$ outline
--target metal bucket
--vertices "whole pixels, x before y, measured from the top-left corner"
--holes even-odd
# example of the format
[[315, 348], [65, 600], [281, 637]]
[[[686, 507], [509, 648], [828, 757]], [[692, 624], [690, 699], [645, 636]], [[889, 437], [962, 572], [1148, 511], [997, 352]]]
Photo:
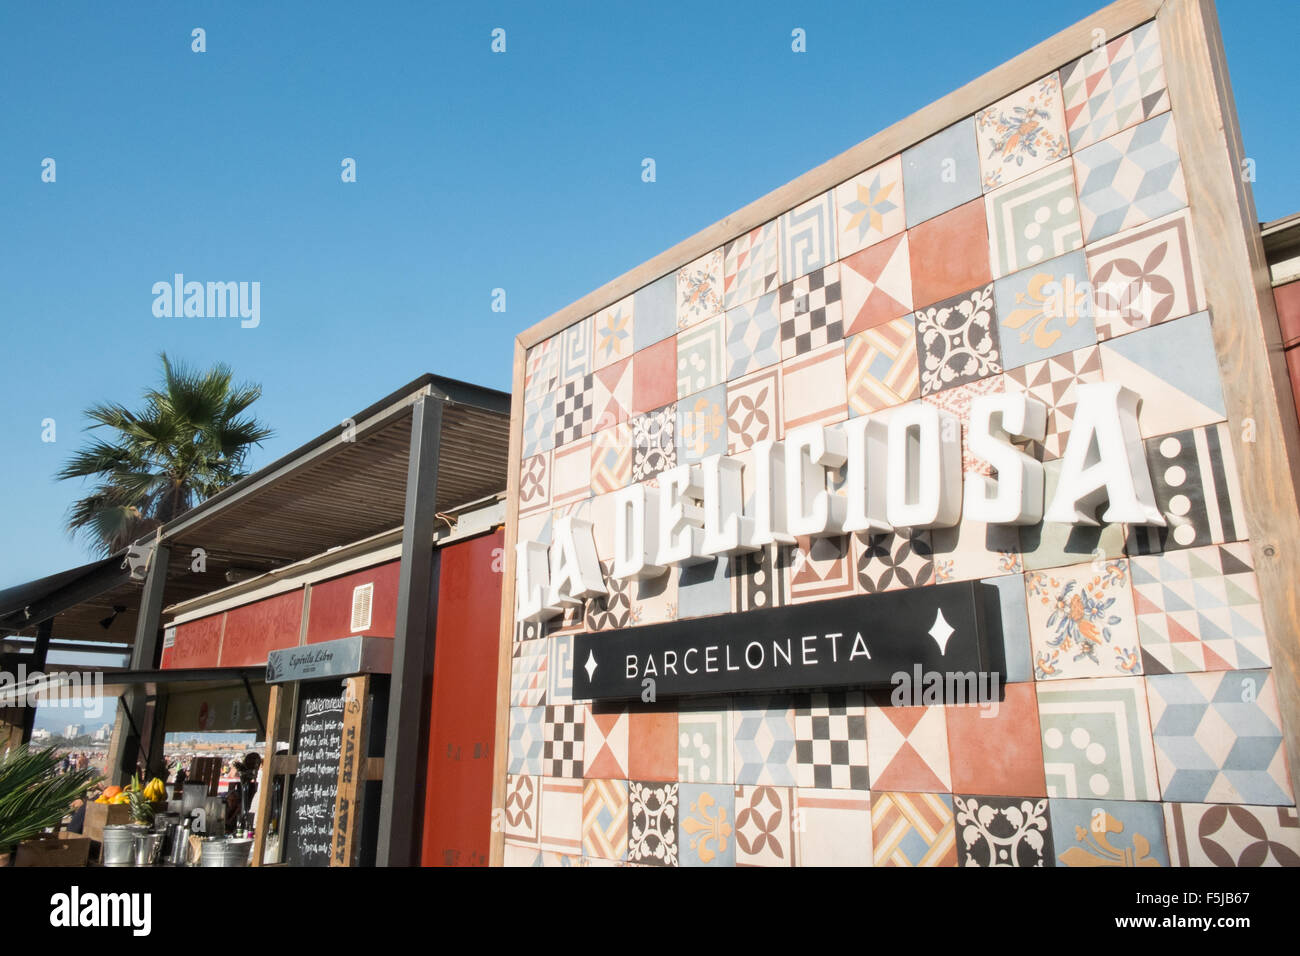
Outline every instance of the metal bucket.
[[135, 839], [136, 835], [148, 831], [138, 824], [115, 824], [103, 827], [102, 860], [104, 866], [129, 866], [133, 865]]
[[247, 865], [250, 853], [252, 841], [248, 839], [219, 838], [204, 840], [200, 860], [200, 867], [242, 867]]
[[144, 831], [136, 834], [134, 838], [133, 860], [136, 867], [151, 866], [157, 863], [161, 852], [163, 834], [155, 831]]

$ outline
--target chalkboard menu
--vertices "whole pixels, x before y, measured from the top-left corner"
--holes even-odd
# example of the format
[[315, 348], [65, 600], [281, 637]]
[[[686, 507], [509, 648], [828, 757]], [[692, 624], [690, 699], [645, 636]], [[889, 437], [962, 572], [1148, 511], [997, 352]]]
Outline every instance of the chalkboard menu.
[[295, 866], [329, 866], [331, 856], [344, 712], [343, 688], [340, 679], [300, 684], [294, 753], [298, 756], [297, 770], [293, 781], [285, 830], [285, 862]]

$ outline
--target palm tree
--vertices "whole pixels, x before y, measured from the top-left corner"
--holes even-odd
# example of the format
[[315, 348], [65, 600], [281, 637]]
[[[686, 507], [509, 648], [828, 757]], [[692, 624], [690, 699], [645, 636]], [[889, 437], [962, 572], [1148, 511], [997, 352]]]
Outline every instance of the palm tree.
[[97, 403], [83, 413], [93, 421], [89, 429], [105, 427], [115, 432], [110, 441], [93, 436], [57, 473], [58, 479], [98, 478], [90, 494], [74, 502], [69, 511], [67, 530], [85, 535], [93, 552], [106, 557], [246, 476], [243, 466], [249, 451], [273, 433], [255, 418], [242, 414], [262, 395], [259, 384], [232, 384], [232, 370], [222, 363], [202, 372], [173, 362], [162, 352], [163, 381], [160, 387], [145, 390], [143, 410], [136, 412], [116, 403]]
[[39, 835], [44, 828], [57, 825], [70, 810], [77, 799], [83, 799], [89, 787], [98, 781], [100, 775], [94, 768], [60, 773], [61, 758], [52, 747], [38, 751], [25, 744], [5, 752], [0, 752], [0, 854], [10, 852], [23, 840]]

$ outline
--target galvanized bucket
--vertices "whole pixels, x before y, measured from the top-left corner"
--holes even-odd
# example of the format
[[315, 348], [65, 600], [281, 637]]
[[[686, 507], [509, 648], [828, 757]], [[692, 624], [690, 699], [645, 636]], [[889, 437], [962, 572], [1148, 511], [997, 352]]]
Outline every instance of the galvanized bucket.
[[102, 861], [104, 866], [133, 866], [135, 838], [137, 834], [148, 833], [147, 828], [136, 824], [113, 824], [103, 828]]

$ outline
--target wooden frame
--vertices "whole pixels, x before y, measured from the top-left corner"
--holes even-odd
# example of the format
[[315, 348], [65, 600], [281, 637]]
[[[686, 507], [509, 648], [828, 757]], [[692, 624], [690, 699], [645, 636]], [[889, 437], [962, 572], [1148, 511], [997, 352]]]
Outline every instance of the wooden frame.
[[1251, 191], [1239, 174], [1243, 152], [1213, 0], [1119, 0], [615, 279], [516, 336], [514, 351], [506, 530], [494, 762], [492, 866], [503, 864], [504, 834], [500, 824], [506, 779], [519, 482], [524, 410], [521, 401], [527, 350], [563, 329], [922, 140], [1093, 49], [1098, 38], [1111, 39], [1153, 19], [1157, 21], [1198, 248], [1205, 254], [1214, 249], [1214, 269], [1203, 269], [1206, 298], [1212, 317], [1229, 424], [1237, 436], [1253, 435], [1249, 453], [1238, 452], [1241, 485], [1279, 701], [1293, 790], [1300, 795], [1300, 649], [1293, 635], [1300, 609], [1293, 587], [1300, 578], [1300, 434], [1294, 417], [1280, 414], [1291, 394]]

